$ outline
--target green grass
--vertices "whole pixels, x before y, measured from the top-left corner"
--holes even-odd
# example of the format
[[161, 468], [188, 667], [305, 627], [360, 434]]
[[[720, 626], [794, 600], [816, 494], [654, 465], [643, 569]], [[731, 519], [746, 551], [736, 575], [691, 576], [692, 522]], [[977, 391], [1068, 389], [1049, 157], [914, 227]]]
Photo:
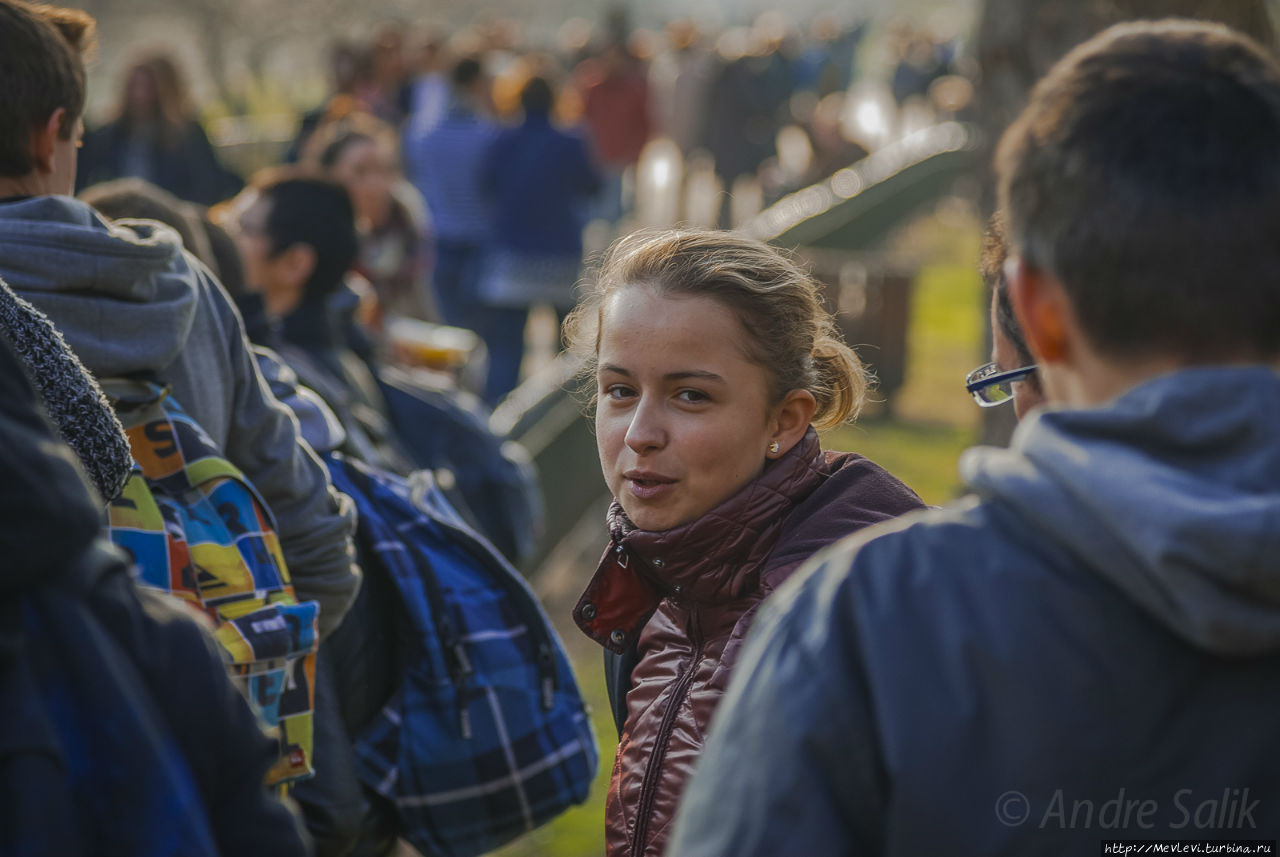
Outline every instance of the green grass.
[[[906, 382], [895, 398], [892, 415], [876, 416], [874, 405], [860, 422], [828, 432], [823, 444], [830, 449], [855, 451], [875, 461], [908, 484], [928, 503], [939, 504], [955, 498], [962, 488], [955, 468], [960, 453], [975, 442], [980, 426], [980, 412], [963, 387], [964, 376], [982, 361], [982, 285], [975, 271], [976, 260], [962, 255], [923, 267], [916, 280], [909, 331]], [[973, 254], [976, 258], [976, 230], [973, 234]]]
[[[980, 424], [979, 410], [962, 387], [965, 374], [983, 360], [981, 343], [983, 320], [981, 283], [975, 272], [978, 250], [978, 225], [971, 219], [933, 217], [913, 226], [901, 240], [922, 255], [924, 262], [916, 279], [910, 328], [906, 383], [896, 398], [892, 415], [876, 415], [874, 406], [861, 421], [829, 432], [824, 438], [825, 448], [860, 452], [909, 484], [927, 503], [942, 504], [956, 497], [961, 488], [955, 465], [961, 452], [975, 442]], [[570, 652], [581, 688], [590, 703], [601, 755], [600, 772], [588, 802], [496, 853], [500, 857], [597, 857], [604, 853], [603, 834], [604, 802], [616, 744], [616, 731], [607, 705], [601, 649], [583, 636], [568, 617], [571, 606], [549, 603], [548, 608]], [[582, 586], [593, 568], [581, 569]]]

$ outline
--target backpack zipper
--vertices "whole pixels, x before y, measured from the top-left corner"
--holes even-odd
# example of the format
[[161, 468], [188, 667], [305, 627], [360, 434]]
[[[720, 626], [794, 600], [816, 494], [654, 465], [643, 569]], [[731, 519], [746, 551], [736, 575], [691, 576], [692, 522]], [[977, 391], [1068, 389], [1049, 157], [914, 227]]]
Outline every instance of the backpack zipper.
[[678, 678], [659, 728], [657, 739], [647, 765], [642, 785], [635, 830], [632, 840], [631, 857], [642, 857], [647, 841], [648, 826], [665, 756], [673, 729], [675, 720], [691, 685], [701, 658], [703, 643], [697, 608], [691, 606], [689, 616], [690, 637], [694, 644], [692, 656], [687, 668]]

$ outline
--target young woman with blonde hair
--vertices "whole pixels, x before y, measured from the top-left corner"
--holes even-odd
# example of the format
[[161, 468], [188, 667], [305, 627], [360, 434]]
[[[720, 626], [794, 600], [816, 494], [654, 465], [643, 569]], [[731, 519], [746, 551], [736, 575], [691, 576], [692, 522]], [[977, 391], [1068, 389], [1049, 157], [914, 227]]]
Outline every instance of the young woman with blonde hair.
[[855, 418], [866, 395], [869, 380], [856, 354], [841, 341], [811, 277], [773, 247], [725, 232], [661, 231], [625, 237], [609, 251], [596, 284], [565, 325], [571, 347], [585, 355], [595, 390], [595, 424], [603, 473], [614, 498], [608, 517], [610, 545], [573, 614], [581, 629], [606, 648], [611, 698], [621, 735], [607, 803], [607, 849], [610, 857], [656, 857], [662, 853], [672, 819], [748, 627], [764, 599], [813, 553], [850, 532], [922, 506], [917, 495], [881, 468], [857, 454], [822, 451], [817, 431]]

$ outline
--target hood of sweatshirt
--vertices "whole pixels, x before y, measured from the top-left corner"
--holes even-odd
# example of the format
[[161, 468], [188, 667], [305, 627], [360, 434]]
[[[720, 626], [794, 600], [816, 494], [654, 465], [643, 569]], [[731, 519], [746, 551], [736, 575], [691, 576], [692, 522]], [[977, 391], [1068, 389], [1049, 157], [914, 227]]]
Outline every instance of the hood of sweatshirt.
[[0, 204], [0, 274], [14, 291], [53, 318], [82, 361], [100, 377], [162, 371], [173, 362], [186, 343], [196, 312], [199, 289], [190, 258], [183, 253], [180, 239], [172, 229], [152, 221], [117, 221], [110, 224], [88, 205], [69, 197], [45, 196]]
[[1004, 503], [1035, 536], [1070, 553], [1077, 562], [1108, 580], [1173, 633], [1201, 649], [1219, 654], [1244, 655], [1280, 651], [1280, 373], [1266, 367], [1205, 367], [1175, 372], [1139, 386], [1104, 407], [1087, 410], [1049, 410], [1034, 416], [1018, 428], [1010, 450], [981, 448], [969, 451], [960, 464], [965, 481], [983, 498]]

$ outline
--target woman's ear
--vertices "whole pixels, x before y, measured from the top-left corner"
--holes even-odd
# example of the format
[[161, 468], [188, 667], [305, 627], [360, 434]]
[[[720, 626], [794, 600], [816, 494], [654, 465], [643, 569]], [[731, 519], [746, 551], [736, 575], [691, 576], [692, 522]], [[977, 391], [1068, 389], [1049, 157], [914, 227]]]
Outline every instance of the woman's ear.
[[771, 424], [771, 443], [766, 452], [766, 458], [775, 459], [786, 453], [803, 437], [811, 423], [816, 409], [816, 400], [808, 390], [796, 389], [788, 392], [781, 403], [775, 407]]

